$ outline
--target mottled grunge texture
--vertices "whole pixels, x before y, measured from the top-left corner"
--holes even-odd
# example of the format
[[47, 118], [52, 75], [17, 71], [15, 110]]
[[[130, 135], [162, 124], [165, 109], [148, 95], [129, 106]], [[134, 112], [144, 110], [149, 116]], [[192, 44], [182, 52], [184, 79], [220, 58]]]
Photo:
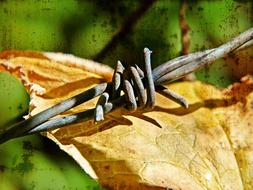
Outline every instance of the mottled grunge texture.
[[[253, 70], [252, 63], [253, 52], [252, 47], [230, 55], [195, 73], [196, 81], [182, 81], [165, 86], [186, 97], [190, 104], [189, 109], [185, 109], [158, 94], [155, 109], [149, 112], [138, 111], [131, 114], [120, 109], [108, 114], [103, 122], [95, 124], [92, 120], [42, 134], [50, 139], [36, 135], [12, 140], [0, 146], [0, 189], [6, 190], [29, 189], [103, 189], [100, 185], [109, 189], [213, 189], [228, 190], [253, 189], [252, 116], [252, 94], [253, 84], [251, 75]], [[110, 81], [112, 76], [112, 68], [119, 59], [126, 65], [137, 64], [142, 66], [143, 60], [142, 48], [147, 47], [152, 50], [152, 64], [153, 68], [177, 56], [193, 52], [216, 47], [228, 41], [242, 32], [253, 26], [253, 6], [252, 1], [227, 0], [223, 1], [211, 1], [133, 0], [120, 1], [82, 0], [0, 0], [0, 121], [15, 123], [25, 115], [33, 115], [56, 103], [104, 81]], [[92, 108], [94, 108], [97, 98], [65, 113], [69, 114]], [[13, 104], [10, 97], [16, 97], [17, 101]], [[17, 78], [12, 78], [6, 72], [10, 73]], [[50, 52], [61, 52], [64, 54], [56, 54]], [[72, 54], [83, 58], [79, 58], [67, 54]], [[90, 178], [98, 180], [99, 184]]]

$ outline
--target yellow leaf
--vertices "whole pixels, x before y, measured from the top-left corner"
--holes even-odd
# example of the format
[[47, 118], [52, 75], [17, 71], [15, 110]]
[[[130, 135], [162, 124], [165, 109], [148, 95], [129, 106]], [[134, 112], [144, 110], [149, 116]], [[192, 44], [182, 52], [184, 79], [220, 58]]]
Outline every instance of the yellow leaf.
[[[119, 109], [107, 115], [104, 121], [96, 124], [91, 120], [52, 131], [45, 134], [76, 160], [84, 170], [106, 187], [113, 189], [163, 189], [204, 190], [208, 189], [227, 190], [253, 189], [253, 80], [248, 76], [243, 78], [241, 82], [236, 84], [225, 90], [218, 89], [213, 86], [198, 81], [190, 82], [180, 82], [169, 85], [166, 87], [184, 96], [190, 102], [189, 109], [185, 109], [168, 99], [158, 94], [155, 108], [149, 112], [138, 111], [131, 114]], [[18, 76], [26, 86], [31, 96], [31, 116], [56, 103], [81, 92], [105, 80], [110, 80], [112, 75], [112, 69], [87, 60], [83, 60], [69, 55], [49, 53], [34, 53], [14, 52], [0, 53], [0, 70], [7, 70]], [[65, 114], [75, 113], [95, 107], [97, 98], [69, 111]]]

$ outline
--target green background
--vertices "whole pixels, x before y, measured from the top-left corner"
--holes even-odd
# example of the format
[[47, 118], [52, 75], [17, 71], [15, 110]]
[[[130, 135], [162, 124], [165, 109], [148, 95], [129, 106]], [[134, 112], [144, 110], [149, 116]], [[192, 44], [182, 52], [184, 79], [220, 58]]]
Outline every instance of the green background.
[[[155, 1], [145, 12], [144, 10], [153, 0], [134, 0], [116, 1], [92, 0], [0, 0], [0, 51], [11, 49], [61, 52], [74, 54], [81, 57], [92, 59], [113, 67], [118, 59], [127, 64], [141, 64], [143, 60], [143, 48], [147, 46], [153, 51], [152, 57], [153, 67], [180, 55], [182, 50], [181, 37], [181, 31], [179, 25], [179, 11], [182, 1], [162, 0]], [[40, 136], [33, 135], [28, 137], [12, 140], [0, 146], [0, 189], [100, 189], [99, 185], [88, 177], [82, 169], [68, 156], [57, 148], [55, 144]], [[197, 1], [186, 1], [186, 8], [185, 17], [190, 29], [190, 52], [202, 50], [215, 47], [229, 40], [240, 33], [253, 26], [253, 1], [214, 0], [210, 1], [205, 0]], [[6, 73], [0, 73], [0, 126], [4, 127], [7, 124], [17, 121], [27, 112], [29, 98], [20, 82]], [[214, 84], [220, 87], [225, 87], [234, 81], [238, 81], [240, 77], [253, 71], [250, 61], [241, 58], [244, 57], [253, 58], [252, 48], [239, 53], [233, 58], [236, 62], [226, 59], [219, 60], [214, 64], [196, 73], [198, 79]], [[107, 50], [106, 48], [116, 34], [124, 28], [123, 32]]]

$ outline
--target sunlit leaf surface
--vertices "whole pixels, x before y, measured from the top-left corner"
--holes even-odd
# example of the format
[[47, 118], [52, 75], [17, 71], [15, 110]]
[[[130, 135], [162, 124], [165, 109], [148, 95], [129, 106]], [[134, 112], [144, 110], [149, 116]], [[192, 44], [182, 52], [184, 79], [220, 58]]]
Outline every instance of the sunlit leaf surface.
[[[246, 76], [238, 83], [225, 90], [218, 89], [213, 86], [198, 81], [190, 82], [179, 82], [166, 86], [185, 97], [190, 103], [189, 109], [184, 109], [170, 100], [157, 94], [155, 107], [153, 111], [147, 112], [137, 112], [130, 114], [123, 110], [117, 110], [107, 115], [104, 121], [94, 125], [93, 120], [45, 133], [48, 137], [54, 141], [77, 161], [83, 169], [104, 186], [113, 189], [165, 189], [202, 190], [207, 189], [228, 190], [253, 189], [253, 183], [253, 116], [253, 92], [253, 81], [250, 76]], [[30, 54], [6, 52], [1, 54], [0, 69], [9, 71], [19, 77], [26, 86], [31, 95], [30, 112], [33, 115], [58, 102], [83, 91], [105, 80], [110, 80], [112, 73], [111, 69], [93, 62], [61, 54]], [[75, 113], [95, 107], [96, 99], [95, 99], [69, 111], [65, 114]]]

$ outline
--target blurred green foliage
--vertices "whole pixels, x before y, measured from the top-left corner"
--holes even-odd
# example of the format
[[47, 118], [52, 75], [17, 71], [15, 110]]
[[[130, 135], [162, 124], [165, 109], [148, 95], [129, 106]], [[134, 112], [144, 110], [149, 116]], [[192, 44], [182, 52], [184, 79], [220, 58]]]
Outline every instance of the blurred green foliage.
[[[152, 0], [126, 0], [122, 1], [84, 0], [0, 0], [0, 51], [8, 49], [48, 51], [64, 52], [91, 59], [113, 66], [118, 59], [127, 64], [142, 64], [143, 60], [142, 55], [143, 48], [147, 46], [153, 51], [152, 58], [154, 67], [181, 54], [182, 47], [181, 40], [181, 30], [179, 26], [179, 11], [182, 1], [164, 0], [155, 1], [148, 9], [147, 5], [152, 3]], [[63, 153], [50, 141], [38, 136], [32, 136], [10, 141], [0, 147], [0, 189], [100, 189], [99, 185], [88, 177], [72, 159]], [[193, 1], [186, 1], [187, 6], [185, 14], [186, 20], [190, 28], [190, 52], [202, 50], [218, 46], [252, 26], [253, 20], [253, 1], [215, 0], [205, 0]], [[224, 59], [196, 73], [198, 79], [224, 87], [248, 72], [252, 72], [248, 63], [239, 63], [246, 69], [237, 76], [238, 69]], [[7, 108], [3, 108], [3, 103], [0, 107], [2, 113], [8, 114], [0, 119], [0, 125], [6, 125], [4, 119], [9, 121], [24, 112], [28, 102], [27, 96], [21, 87], [13, 87], [20, 84], [14, 82], [8, 90], [11, 96], [19, 95], [23, 102], [22, 112], [16, 111], [9, 113]], [[3, 79], [0, 75], [0, 96], [3, 101], [5, 95], [4, 83], [15, 80], [7, 76]], [[4, 106], [16, 107], [16, 103], [9, 101]], [[247, 51], [242, 55], [253, 56], [253, 51]]]
[[26, 92], [25, 88], [21, 82], [10, 74], [11, 73], [5, 72], [1, 72], [0, 75], [0, 90], [1, 94], [0, 103], [0, 110], [5, 110], [0, 112], [0, 128], [4, 126], [5, 125], [10, 124], [11, 121], [16, 120], [21, 116], [25, 114], [28, 109], [29, 96]]
[[17, 189], [22, 190], [31, 189], [46, 190], [44, 189], [56, 190], [67, 189], [65, 190], [86, 189], [101, 189], [98, 184], [87, 176], [73, 160], [55, 147], [54, 143], [47, 140], [45, 140], [38, 136], [30, 136], [11, 141], [0, 146], [0, 190], [15, 190]]

